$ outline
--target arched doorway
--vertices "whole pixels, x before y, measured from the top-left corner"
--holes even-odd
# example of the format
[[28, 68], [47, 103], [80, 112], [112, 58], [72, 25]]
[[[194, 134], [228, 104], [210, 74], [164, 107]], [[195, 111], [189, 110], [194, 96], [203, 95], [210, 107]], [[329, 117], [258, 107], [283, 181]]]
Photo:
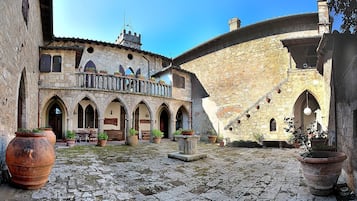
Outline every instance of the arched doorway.
[[169, 115], [166, 109], [163, 109], [160, 114], [160, 129], [164, 134], [163, 138], [168, 138], [169, 134]]
[[17, 118], [17, 127], [20, 128], [26, 128], [26, 98], [25, 81], [25, 73], [23, 70], [23, 73], [21, 75], [20, 84], [18, 93], [18, 97]]
[[176, 130], [183, 129], [187, 129], [189, 128], [188, 119], [189, 121], [188, 114], [188, 113], [186, 109], [182, 106], [181, 106], [177, 112], [176, 115]]
[[62, 119], [63, 111], [57, 102], [50, 107], [48, 117], [49, 118], [48, 121], [49, 126], [51, 127], [56, 136], [56, 139], [63, 139], [62, 134], [63, 130], [62, 129]]
[[[301, 127], [301, 128], [304, 132], [315, 123], [322, 124], [321, 119], [321, 112], [320, 107], [316, 99], [310, 91], [306, 90], [302, 92], [296, 101], [294, 105], [294, 114], [296, 126], [297, 128]], [[312, 111], [310, 115], [306, 115], [303, 110], [308, 106], [311, 110]]]

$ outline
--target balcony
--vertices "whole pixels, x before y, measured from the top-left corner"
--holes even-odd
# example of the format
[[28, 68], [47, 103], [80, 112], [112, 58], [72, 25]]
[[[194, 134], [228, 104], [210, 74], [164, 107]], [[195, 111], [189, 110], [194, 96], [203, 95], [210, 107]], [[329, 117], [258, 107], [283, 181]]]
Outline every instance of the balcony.
[[162, 83], [145, 79], [141, 79], [133, 77], [125, 76], [118, 76], [103, 74], [85, 73], [80, 73], [61, 75], [51, 73], [41, 74], [40, 88], [47, 89], [64, 89], [71, 88], [69, 89], [98, 90], [114, 92], [131, 93], [141, 95], [155, 96], [166, 97], [172, 97], [172, 86]]
[[104, 75], [100, 74], [80, 73], [76, 73], [77, 87], [81, 88], [102, 90], [122, 92], [131, 93], [135, 93], [145, 95], [153, 96], [172, 97], [172, 90], [171, 86], [161, 83], [149, 80], [140, 79], [132, 77], [124, 76]]

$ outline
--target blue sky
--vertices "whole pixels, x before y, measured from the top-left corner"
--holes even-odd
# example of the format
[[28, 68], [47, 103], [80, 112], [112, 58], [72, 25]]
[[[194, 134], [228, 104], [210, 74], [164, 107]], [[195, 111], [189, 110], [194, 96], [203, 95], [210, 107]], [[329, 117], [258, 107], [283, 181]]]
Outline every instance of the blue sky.
[[53, 0], [54, 16], [54, 35], [57, 37], [76, 37], [113, 43], [118, 36], [126, 24], [130, 26], [125, 28], [141, 35], [142, 49], [154, 53], [173, 58], [185, 52], [194, 47], [229, 31], [228, 20], [234, 17], [238, 17], [241, 21], [241, 26], [245, 26], [269, 19], [288, 15], [306, 13], [317, 12], [317, 0], [274, 0], [270, 1], [256, 0], [155, 0]]

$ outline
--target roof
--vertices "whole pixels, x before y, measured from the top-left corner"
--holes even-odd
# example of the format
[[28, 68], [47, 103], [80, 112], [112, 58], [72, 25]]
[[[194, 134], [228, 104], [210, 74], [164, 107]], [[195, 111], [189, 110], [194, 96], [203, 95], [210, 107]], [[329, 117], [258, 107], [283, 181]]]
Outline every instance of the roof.
[[280, 34], [299, 31], [304, 30], [317, 30], [318, 18], [318, 13], [309, 13], [307, 14], [301, 14], [282, 17], [272, 19], [261, 22], [244, 27], [238, 29], [224, 34], [210, 40], [184, 53], [173, 59], [173, 63], [176, 65], [179, 65], [216, 51], [241, 43], [259, 38]]
[[164, 60], [169, 60], [171, 61], [172, 59], [161, 55], [146, 51], [129, 47], [117, 44], [100, 41], [93, 40], [87, 39], [75, 38], [57, 37], [55, 37], [53, 41], [56, 42], [75, 42], [80, 43], [93, 44], [103, 46], [108, 46], [114, 48], [129, 50], [140, 53], [146, 55], [155, 56], [153, 57], [158, 57]]

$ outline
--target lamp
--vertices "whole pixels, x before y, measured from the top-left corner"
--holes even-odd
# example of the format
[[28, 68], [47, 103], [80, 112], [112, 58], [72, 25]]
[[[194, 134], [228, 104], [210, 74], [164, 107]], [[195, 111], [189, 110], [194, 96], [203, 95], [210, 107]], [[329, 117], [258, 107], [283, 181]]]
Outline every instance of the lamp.
[[307, 104], [305, 109], [304, 107], [304, 111], [303, 111], [305, 115], [309, 116], [310, 114], [311, 116], [312, 110], [309, 108], [308, 103], [308, 92], [306, 92], [306, 102]]

